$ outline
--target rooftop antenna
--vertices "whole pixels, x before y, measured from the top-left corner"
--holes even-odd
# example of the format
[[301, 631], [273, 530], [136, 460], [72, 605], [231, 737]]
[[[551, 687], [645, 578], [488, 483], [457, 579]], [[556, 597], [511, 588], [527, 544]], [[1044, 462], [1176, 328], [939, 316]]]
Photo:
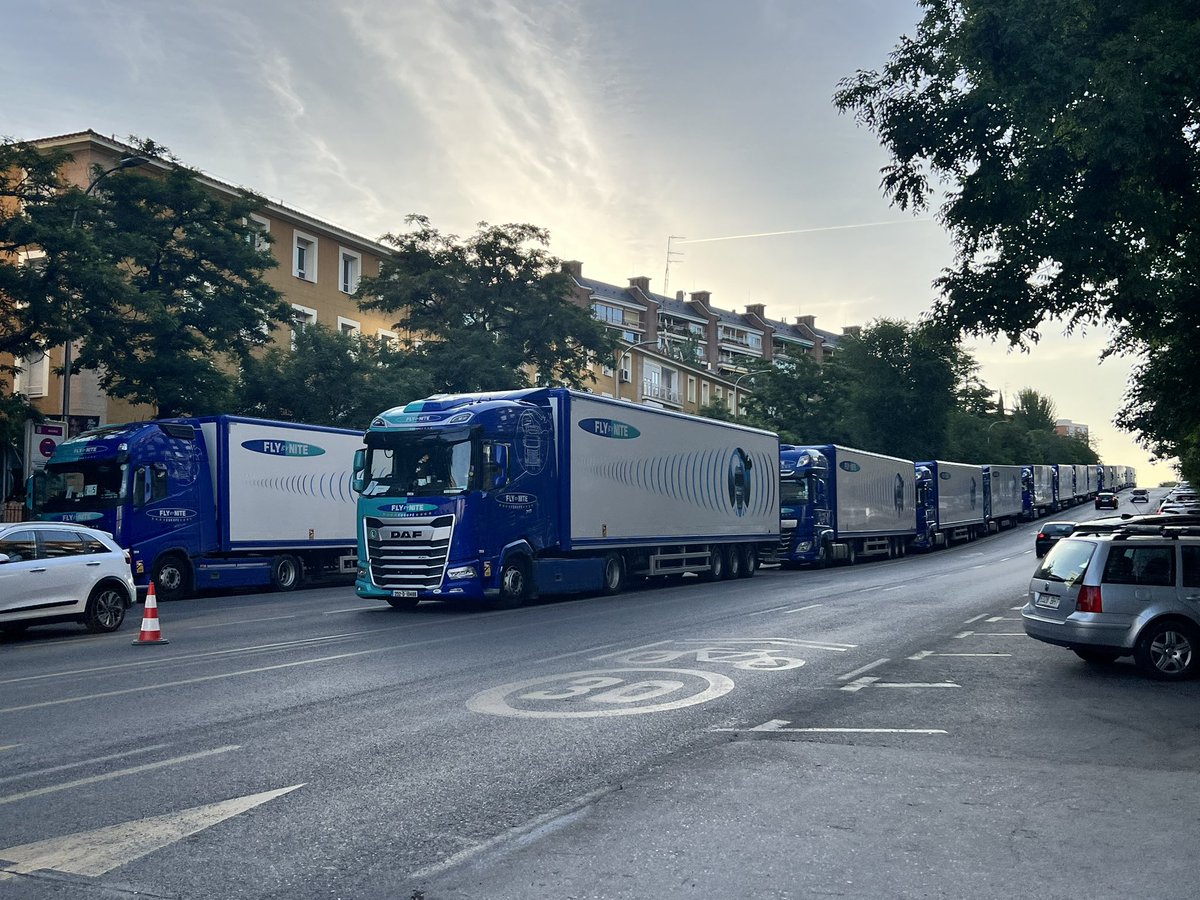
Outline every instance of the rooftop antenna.
[[680, 257], [683, 255], [682, 251], [676, 251], [672, 249], [672, 243], [677, 240], [686, 241], [686, 237], [670, 235], [667, 242], [666, 261], [663, 286], [663, 295], [669, 297], [669, 279], [670, 267], [674, 257]]

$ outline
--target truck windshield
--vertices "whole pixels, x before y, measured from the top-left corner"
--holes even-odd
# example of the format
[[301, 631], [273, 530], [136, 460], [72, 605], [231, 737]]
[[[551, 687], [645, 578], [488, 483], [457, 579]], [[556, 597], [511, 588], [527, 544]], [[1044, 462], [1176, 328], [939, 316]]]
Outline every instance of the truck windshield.
[[472, 441], [460, 433], [453, 439], [410, 435], [378, 435], [368, 441], [365, 496], [425, 496], [463, 493], [478, 487], [472, 453]]
[[55, 513], [77, 511], [93, 511], [117, 507], [127, 495], [127, 465], [113, 461], [79, 461], [70, 463], [51, 464], [34, 478], [34, 513]]
[[810, 489], [809, 476], [803, 475], [796, 478], [781, 479], [780, 490], [780, 499], [781, 505], [790, 506], [807, 504], [810, 500]]

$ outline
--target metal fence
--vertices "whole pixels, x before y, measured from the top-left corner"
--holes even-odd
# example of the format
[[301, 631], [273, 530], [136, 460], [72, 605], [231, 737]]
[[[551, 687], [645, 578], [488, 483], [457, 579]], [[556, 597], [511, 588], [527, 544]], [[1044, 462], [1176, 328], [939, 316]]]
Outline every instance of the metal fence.
[[3, 504], [3, 522], [8, 523], [24, 521], [25, 516], [25, 508], [20, 502], [10, 501]]

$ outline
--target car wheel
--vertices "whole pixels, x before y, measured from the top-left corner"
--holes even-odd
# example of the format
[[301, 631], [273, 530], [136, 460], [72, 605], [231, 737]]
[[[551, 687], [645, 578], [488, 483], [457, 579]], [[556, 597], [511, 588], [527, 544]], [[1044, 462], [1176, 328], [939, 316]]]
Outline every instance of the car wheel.
[[521, 606], [527, 598], [530, 585], [530, 579], [528, 563], [524, 557], [514, 557], [505, 562], [500, 575], [500, 588], [499, 595], [493, 599], [491, 605], [498, 609], [512, 609]]
[[167, 602], [184, 598], [190, 590], [190, 569], [187, 562], [181, 555], [171, 553], [156, 561], [151, 577], [155, 588], [156, 600]]
[[1108, 664], [1113, 662], [1119, 658], [1119, 654], [1109, 651], [1100, 650], [1089, 648], [1073, 648], [1073, 651], [1078, 657], [1086, 662], [1096, 664]]
[[1149, 676], [1161, 680], [1182, 680], [1194, 676], [1197, 665], [1197, 654], [1200, 650], [1200, 640], [1194, 627], [1178, 619], [1168, 619], [1155, 622], [1142, 631], [1135, 646], [1134, 656], [1138, 666]]
[[278, 592], [289, 592], [297, 588], [303, 580], [303, 567], [298, 558], [288, 553], [275, 558], [272, 565], [271, 584], [274, 590]]
[[92, 591], [85, 610], [83, 622], [88, 631], [95, 633], [108, 633], [119, 629], [124, 620], [128, 598], [124, 591], [111, 585], [99, 585]]

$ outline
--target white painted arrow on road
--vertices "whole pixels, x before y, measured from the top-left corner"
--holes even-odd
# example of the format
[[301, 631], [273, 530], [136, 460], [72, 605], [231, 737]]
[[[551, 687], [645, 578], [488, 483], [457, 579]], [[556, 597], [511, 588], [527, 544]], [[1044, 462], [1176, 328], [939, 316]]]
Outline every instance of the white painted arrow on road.
[[0, 850], [0, 860], [7, 860], [7, 864], [0, 863], [0, 881], [40, 870], [50, 870], [84, 876], [95, 877], [290, 792], [305, 785], [297, 785], [232, 799], [185, 810], [114, 825]]

